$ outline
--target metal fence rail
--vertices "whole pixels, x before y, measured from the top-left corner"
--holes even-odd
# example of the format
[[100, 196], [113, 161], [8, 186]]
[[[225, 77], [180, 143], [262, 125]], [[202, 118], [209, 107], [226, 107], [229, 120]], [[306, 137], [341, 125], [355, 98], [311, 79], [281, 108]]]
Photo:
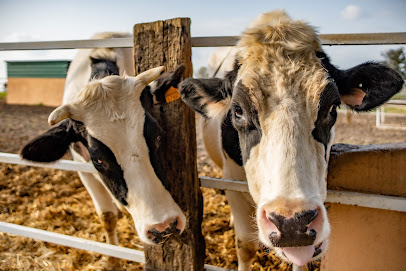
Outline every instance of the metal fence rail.
[[[109, 48], [115, 48], [122, 47], [129, 48], [133, 46], [133, 38], [114, 38], [112, 39], [97, 39], [75, 40], [48, 41], [24, 42], [0, 43], [0, 51], [22, 50], [69, 49], [98, 48], [108, 47]], [[406, 32], [395, 32], [391, 33], [369, 33], [347, 34], [321, 34], [320, 37], [323, 45], [381, 45], [402, 44], [406, 44]], [[210, 47], [235, 46], [240, 36], [214, 36], [212, 37], [192, 37], [192, 47]]]
[[406, 130], [406, 126], [402, 126], [390, 124], [385, 124], [385, 114], [384, 110], [385, 106], [389, 105], [400, 106], [406, 106], [406, 101], [404, 100], [389, 100], [388, 102], [376, 109], [376, 127], [382, 129], [389, 129], [402, 130]]
[[[370, 194], [329, 190], [326, 201], [333, 203], [337, 203], [349, 205], [353, 205], [365, 207], [406, 212], [406, 199], [402, 198], [387, 196], [382, 196]], [[89, 163], [85, 163], [68, 160], [62, 160], [52, 163], [37, 163], [31, 162], [21, 159], [18, 154], [2, 153], [0, 151], [0, 162], [7, 163], [31, 166], [51, 168], [64, 170], [79, 171], [90, 173], [98, 173], [96, 169]], [[249, 192], [247, 182], [241, 181], [204, 177], [199, 177], [201, 187], [212, 188], [224, 190], [229, 190], [241, 192]]]
[[[145, 259], [144, 252], [139, 250], [127, 248], [100, 242], [85, 239], [52, 232], [15, 224], [0, 221], [0, 231], [16, 235], [56, 244], [89, 251], [136, 262], [145, 263]], [[205, 265], [204, 268], [209, 271], [225, 271], [229, 269], [226, 269], [210, 265]]]

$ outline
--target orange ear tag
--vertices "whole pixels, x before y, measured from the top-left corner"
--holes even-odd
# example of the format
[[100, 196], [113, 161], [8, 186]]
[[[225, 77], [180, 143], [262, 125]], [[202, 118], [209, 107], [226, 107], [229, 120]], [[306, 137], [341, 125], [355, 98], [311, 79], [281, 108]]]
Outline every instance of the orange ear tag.
[[166, 92], [165, 95], [165, 99], [167, 103], [169, 103], [176, 100], [180, 98], [180, 93], [179, 95], [178, 89], [171, 86]]

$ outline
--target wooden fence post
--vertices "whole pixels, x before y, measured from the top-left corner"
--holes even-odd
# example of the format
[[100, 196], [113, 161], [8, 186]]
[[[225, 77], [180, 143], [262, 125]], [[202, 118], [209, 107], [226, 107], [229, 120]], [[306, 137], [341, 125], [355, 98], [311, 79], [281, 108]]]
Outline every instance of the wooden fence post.
[[[168, 182], [165, 186], [187, 216], [188, 220], [187, 228], [180, 237], [169, 238], [163, 245], [152, 246], [148, 245], [144, 246], [146, 261], [145, 270], [204, 270], [205, 245], [201, 229], [203, 206], [202, 197], [197, 174], [195, 116], [193, 112], [179, 99], [167, 104], [156, 104], [153, 109], [153, 114], [165, 132], [166, 137], [161, 139], [161, 146]], [[167, 71], [173, 71], [179, 64], [184, 64], [186, 68], [182, 79], [192, 76], [191, 49], [190, 18], [177, 18], [169, 20], [135, 25], [133, 33], [134, 41], [134, 51], [135, 75], [157, 66], [165, 66]]]

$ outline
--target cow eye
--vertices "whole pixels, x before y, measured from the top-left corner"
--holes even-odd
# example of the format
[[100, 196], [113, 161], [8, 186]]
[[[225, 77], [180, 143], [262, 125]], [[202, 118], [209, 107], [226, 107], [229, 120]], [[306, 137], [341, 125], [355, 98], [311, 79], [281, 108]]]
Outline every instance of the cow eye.
[[101, 166], [103, 162], [101, 162], [103, 161], [99, 159], [95, 159], [94, 162], [95, 165], [100, 166]]
[[332, 116], [336, 116], [337, 114], [337, 105], [335, 104], [331, 106], [329, 112], [330, 115]]
[[234, 116], [239, 119], [243, 117], [243, 111], [241, 107], [237, 105], [235, 106], [234, 107]]

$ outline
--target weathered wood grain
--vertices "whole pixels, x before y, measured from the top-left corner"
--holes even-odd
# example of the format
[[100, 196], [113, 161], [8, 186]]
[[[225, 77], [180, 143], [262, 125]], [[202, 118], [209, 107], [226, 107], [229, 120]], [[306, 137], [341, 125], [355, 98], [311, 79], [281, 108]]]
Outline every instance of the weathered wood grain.
[[[197, 174], [195, 116], [193, 112], [179, 99], [169, 103], [154, 105], [153, 114], [165, 132], [165, 136], [161, 140], [161, 149], [166, 170], [167, 182], [164, 184], [186, 215], [188, 219], [187, 228], [182, 235], [170, 238], [164, 244], [156, 246], [145, 245], [146, 264], [145, 270], [204, 270], [205, 244], [201, 229], [203, 203]], [[169, 20], [134, 25], [134, 50], [135, 70], [136, 74], [157, 66], [165, 66], [167, 71], [171, 71], [181, 64], [185, 64], [184, 78], [192, 76], [190, 22], [189, 18], [178, 18]]]

